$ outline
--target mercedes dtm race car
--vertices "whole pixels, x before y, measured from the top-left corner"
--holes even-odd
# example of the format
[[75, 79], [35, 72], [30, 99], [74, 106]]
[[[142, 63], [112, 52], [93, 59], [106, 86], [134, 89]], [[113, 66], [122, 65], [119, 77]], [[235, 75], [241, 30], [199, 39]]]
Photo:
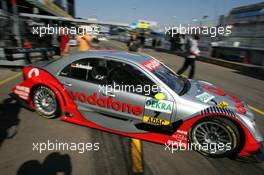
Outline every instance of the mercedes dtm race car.
[[37, 111], [40, 115], [46, 118], [52, 118], [60, 116], [61, 120], [117, 134], [172, 146], [179, 143], [181, 147], [188, 145], [196, 148], [195, 150], [207, 156], [214, 157], [222, 157], [234, 155], [250, 156], [260, 154], [261, 150], [263, 139], [256, 127], [253, 114], [244, 102], [209, 83], [204, 81], [189, 80], [176, 74], [165, 65], [149, 55], [130, 53], [118, 51], [92, 51], [85, 53], [76, 53], [57, 60], [40, 62], [24, 67], [23, 71], [24, 81], [13, 88], [11, 95], [30, 108]]

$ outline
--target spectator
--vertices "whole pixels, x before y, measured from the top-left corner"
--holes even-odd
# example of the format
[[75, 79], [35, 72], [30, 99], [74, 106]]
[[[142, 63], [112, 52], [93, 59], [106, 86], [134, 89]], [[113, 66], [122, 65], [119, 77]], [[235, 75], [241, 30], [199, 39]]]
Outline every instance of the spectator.
[[180, 50], [183, 52], [185, 52], [186, 43], [186, 39], [184, 34], [183, 33], [180, 37]]
[[32, 44], [29, 40], [25, 39], [23, 43], [23, 48], [27, 48], [28, 49], [32, 48]]
[[193, 79], [192, 78], [194, 77], [195, 69], [195, 58], [199, 55], [200, 51], [198, 47], [198, 43], [199, 37], [198, 35], [194, 35], [193, 38], [189, 38], [187, 41], [186, 46], [186, 54], [185, 61], [182, 67], [182, 68], [176, 73], [180, 75], [181, 74], [185, 71], [186, 71], [189, 66], [191, 67], [190, 73], [189, 74], [189, 78]]
[[83, 35], [78, 35], [76, 39], [78, 43], [79, 49], [79, 51], [83, 52], [88, 51], [91, 49], [91, 39], [92, 39], [90, 35], [91, 34], [86, 33]]
[[156, 46], [157, 41], [155, 37], [153, 37], [152, 44], [152, 48], [155, 48]]
[[62, 55], [65, 55], [69, 53], [69, 40], [70, 40], [69, 36], [66, 31], [67, 30], [63, 30], [62, 28], [60, 38], [60, 50]]
[[127, 44], [128, 48], [129, 51], [136, 52], [140, 52], [141, 50], [140, 46], [141, 46], [140, 42], [137, 37], [136, 33], [131, 33], [131, 35], [130, 39]]
[[143, 49], [145, 44], [145, 33], [141, 33], [139, 38], [140, 40], [141, 49]]

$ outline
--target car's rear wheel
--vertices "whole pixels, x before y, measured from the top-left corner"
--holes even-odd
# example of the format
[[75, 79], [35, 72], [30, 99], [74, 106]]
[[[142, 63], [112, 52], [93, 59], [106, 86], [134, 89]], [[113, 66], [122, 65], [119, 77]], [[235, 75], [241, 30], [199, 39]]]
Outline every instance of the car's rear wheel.
[[192, 128], [189, 133], [189, 138], [192, 145], [195, 150], [206, 156], [211, 157], [227, 157], [232, 156], [236, 154], [239, 146], [240, 140], [240, 135], [239, 131], [237, 127], [234, 123], [227, 119], [222, 117], [215, 117], [211, 116], [213, 117], [207, 117], [196, 122]]
[[58, 100], [54, 92], [49, 88], [45, 86], [39, 86], [34, 90], [32, 98], [35, 108], [35, 109], [42, 117], [50, 119], [58, 116], [60, 112], [60, 108]]

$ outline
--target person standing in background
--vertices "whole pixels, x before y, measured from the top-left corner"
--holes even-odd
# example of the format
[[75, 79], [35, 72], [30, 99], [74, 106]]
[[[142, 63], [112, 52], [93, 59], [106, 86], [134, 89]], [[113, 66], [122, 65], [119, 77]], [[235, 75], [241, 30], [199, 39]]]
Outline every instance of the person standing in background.
[[140, 49], [141, 45], [140, 42], [137, 37], [136, 33], [131, 33], [131, 35], [130, 39], [127, 44], [129, 52], [130, 51], [135, 52], [139, 52], [141, 51], [141, 47]]
[[23, 47], [23, 48], [27, 48], [28, 49], [32, 48], [32, 44], [29, 40], [25, 39], [24, 38]]
[[194, 36], [187, 39], [186, 46], [186, 54], [185, 61], [181, 69], [179, 70], [178, 70], [177, 74], [181, 75], [184, 71], [186, 71], [189, 66], [191, 67], [190, 74], [189, 72], [189, 77], [191, 80], [194, 76], [195, 72], [195, 60], [197, 56], [199, 56], [200, 51], [198, 47], [198, 40], [200, 39], [198, 35], [194, 35]]
[[186, 39], [184, 34], [180, 35], [180, 50], [181, 52], [185, 52], [186, 50], [185, 49], [186, 43]]
[[69, 41], [70, 39], [68, 34], [65, 29], [62, 29], [60, 35], [61, 33], [60, 38], [60, 50], [62, 55], [65, 55], [69, 53]]
[[82, 35], [81, 34], [77, 36], [76, 40], [77, 40], [79, 48], [79, 51], [83, 52], [88, 51], [91, 49], [91, 39], [92, 39], [90, 34], [88, 33], [86, 33]]
[[141, 50], [142, 49], [144, 49], [145, 43], [145, 34], [143, 31], [140, 35], [139, 39], [140, 39]]

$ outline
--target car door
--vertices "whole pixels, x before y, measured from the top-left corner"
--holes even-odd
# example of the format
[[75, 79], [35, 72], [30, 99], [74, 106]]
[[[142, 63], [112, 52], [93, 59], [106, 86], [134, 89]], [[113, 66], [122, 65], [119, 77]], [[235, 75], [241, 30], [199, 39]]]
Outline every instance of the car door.
[[115, 100], [123, 104], [128, 104], [132, 106], [132, 108], [137, 107], [139, 108], [138, 114], [124, 110], [114, 111], [116, 110], [111, 109], [107, 111], [109, 115], [120, 116], [125, 119], [129, 120], [133, 124], [144, 130], [149, 130], [150, 126], [166, 126], [171, 127], [171, 120], [173, 113], [176, 108], [174, 104], [173, 98], [168, 94], [166, 93], [167, 99], [161, 100], [154, 99], [154, 95], [158, 93], [162, 88], [157, 85], [141, 68], [135, 65], [115, 60], [110, 60], [107, 65], [109, 70], [108, 81], [108, 86], [113, 88], [108, 88], [108, 93], [114, 95]]
[[107, 80], [107, 76], [106, 61], [104, 58], [85, 58], [73, 62], [65, 67], [61, 72], [58, 77], [59, 81], [62, 83], [69, 93], [77, 106], [82, 115], [88, 119], [89, 119], [89, 116], [94, 115], [94, 113], [102, 110], [100, 104], [99, 106], [96, 99], [103, 97], [100, 91], [101, 86], [104, 86]]

